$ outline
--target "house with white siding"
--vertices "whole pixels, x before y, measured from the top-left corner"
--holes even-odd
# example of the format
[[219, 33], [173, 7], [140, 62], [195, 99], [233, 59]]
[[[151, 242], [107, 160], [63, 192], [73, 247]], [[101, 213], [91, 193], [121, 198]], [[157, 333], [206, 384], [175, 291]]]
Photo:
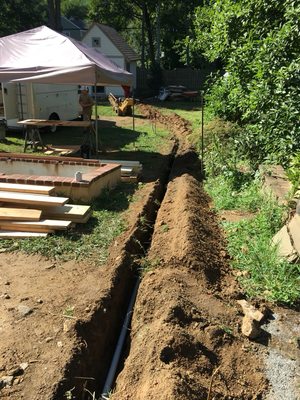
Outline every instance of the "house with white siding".
[[[106, 56], [112, 61], [120, 67], [132, 73], [134, 78], [133, 81], [133, 88], [136, 88], [136, 70], [137, 62], [140, 58], [136, 52], [128, 45], [123, 38], [114, 28], [98, 23], [93, 23], [89, 29], [85, 33], [82, 38], [82, 42], [90, 47], [94, 47]], [[107, 95], [111, 92], [116, 96], [123, 96], [125, 91], [120, 87], [102, 87], [97, 89], [98, 94], [103, 93], [103, 95]]]

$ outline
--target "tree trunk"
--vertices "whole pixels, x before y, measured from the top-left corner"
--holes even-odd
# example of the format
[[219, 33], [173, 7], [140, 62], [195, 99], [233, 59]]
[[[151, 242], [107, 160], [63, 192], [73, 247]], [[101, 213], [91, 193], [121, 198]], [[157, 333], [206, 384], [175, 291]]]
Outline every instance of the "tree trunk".
[[60, 32], [62, 31], [61, 18], [61, 0], [55, 0], [55, 21], [56, 29], [59, 33]]
[[48, 11], [49, 21], [48, 19], [49, 26], [51, 29], [55, 29], [55, 12], [53, 0], [48, 0]]
[[142, 15], [142, 26], [141, 37], [142, 41], [141, 46], [141, 65], [144, 70], [145, 66], [145, 23], [144, 10], [143, 8]]
[[149, 47], [149, 54], [150, 62], [152, 67], [156, 64], [155, 61], [155, 51], [153, 37], [152, 31], [151, 22], [149, 11], [145, 3], [144, 3], [143, 7], [143, 11], [146, 31], [147, 32]]
[[48, 6], [49, 22], [49, 26], [53, 29], [60, 32], [62, 31], [61, 20], [61, 0], [48, 0]]

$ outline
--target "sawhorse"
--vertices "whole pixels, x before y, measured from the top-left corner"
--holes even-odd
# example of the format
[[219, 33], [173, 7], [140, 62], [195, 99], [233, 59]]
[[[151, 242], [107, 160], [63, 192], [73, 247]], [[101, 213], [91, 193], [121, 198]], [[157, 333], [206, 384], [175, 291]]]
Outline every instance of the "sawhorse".
[[46, 147], [43, 142], [41, 137], [40, 132], [38, 127], [32, 126], [27, 125], [25, 129], [25, 134], [24, 153], [25, 153], [27, 148], [30, 147], [35, 151], [37, 151], [39, 146], [43, 149], [47, 148]]

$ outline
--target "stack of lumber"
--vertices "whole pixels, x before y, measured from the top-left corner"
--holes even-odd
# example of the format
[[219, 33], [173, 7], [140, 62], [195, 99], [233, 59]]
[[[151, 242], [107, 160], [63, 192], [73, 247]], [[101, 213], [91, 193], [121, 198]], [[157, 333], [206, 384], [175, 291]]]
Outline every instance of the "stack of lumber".
[[9, 238], [32, 237], [37, 236], [44, 237], [58, 230], [66, 230], [76, 223], [86, 223], [90, 217], [92, 212], [90, 206], [66, 204], [70, 199], [63, 197], [58, 197], [54, 195], [55, 187], [21, 184], [0, 183], [0, 238]]
[[121, 165], [121, 180], [127, 182], [137, 182], [142, 173], [142, 169], [143, 169], [142, 165], [139, 161], [125, 160], [111, 160], [101, 159], [101, 163], [105, 163], [109, 164], [112, 163], [116, 164], [116, 163]]

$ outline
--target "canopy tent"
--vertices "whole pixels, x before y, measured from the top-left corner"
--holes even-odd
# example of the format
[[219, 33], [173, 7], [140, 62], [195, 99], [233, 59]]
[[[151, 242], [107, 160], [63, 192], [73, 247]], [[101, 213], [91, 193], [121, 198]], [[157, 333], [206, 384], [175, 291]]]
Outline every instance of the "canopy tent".
[[102, 86], [107, 85], [126, 85], [131, 86], [132, 82], [132, 74], [120, 68], [101, 53], [93, 48], [90, 48], [84, 44], [56, 32], [45, 26], [42, 26], [31, 30], [0, 38], [0, 82], [17, 81], [22, 81], [26, 80], [31, 82], [48, 83], [82, 84], [91, 85], [97, 84]]
[[[34, 83], [94, 85], [106, 86], [104, 85], [116, 86], [123, 85], [132, 86], [132, 74], [120, 68], [101, 53], [94, 48], [90, 48], [84, 44], [56, 32], [45, 26], [42, 26], [37, 28], [12, 35], [0, 38], [0, 82], [20, 82], [25, 81]], [[97, 121], [96, 117], [96, 142], [98, 142]]]

